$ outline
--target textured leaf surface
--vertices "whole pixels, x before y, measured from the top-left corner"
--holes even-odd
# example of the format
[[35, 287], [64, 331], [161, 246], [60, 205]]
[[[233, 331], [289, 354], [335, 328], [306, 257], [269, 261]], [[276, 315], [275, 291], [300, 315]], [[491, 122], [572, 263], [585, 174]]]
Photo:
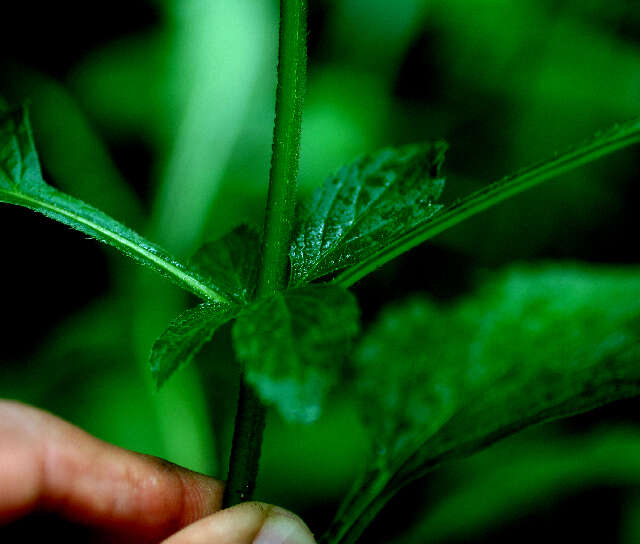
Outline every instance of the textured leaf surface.
[[355, 353], [356, 382], [376, 447], [369, 472], [347, 500], [328, 537], [329, 542], [355, 542], [370, 518], [399, 488], [446, 461], [465, 456], [530, 425], [582, 412], [612, 401], [640, 394], [640, 269], [590, 269], [568, 264], [539, 267], [516, 267], [506, 273], [463, 302], [444, 309], [425, 299], [416, 299], [386, 311], [362, 341]]
[[205, 243], [192, 258], [190, 264], [204, 276], [215, 278], [216, 284], [223, 288], [226, 292], [233, 294], [236, 299], [247, 303], [252, 300], [255, 289], [260, 262], [261, 243], [260, 236], [255, 228], [245, 225], [240, 225], [221, 238], [212, 242]]
[[297, 286], [355, 264], [371, 256], [400, 234], [417, 226], [435, 214], [441, 207], [435, 203], [443, 190], [444, 180], [438, 177], [446, 148], [444, 141], [428, 144], [414, 145], [396, 149], [386, 149], [362, 157], [341, 169], [316, 190], [311, 200], [302, 210], [302, 214], [294, 236], [291, 253], [291, 284]]
[[182, 313], [176, 318], [156, 341], [153, 346], [150, 361], [152, 374], [159, 388], [181, 365], [188, 364], [200, 350], [211, 338], [218, 328], [235, 317], [239, 310], [239, 306], [213, 303], [201, 304]]
[[26, 109], [8, 111], [0, 111], [0, 201], [32, 209], [114, 247], [140, 263], [150, 267], [201, 298], [228, 302], [231, 297], [158, 247], [100, 211], [85, 203], [61, 192], [49, 185], [43, 180]]
[[352, 340], [358, 331], [358, 305], [352, 294], [338, 286], [314, 285], [288, 291], [257, 303], [243, 312], [238, 318], [233, 329], [234, 346], [238, 357], [245, 365], [246, 378], [255, 388], [264, 401], [277, 407], [285, 419], [292, 421], [310, 422], [316, 419], [320, 413], [323, 400], [331, 386], [337, 381], [342, 371], [342, 364], [350, 349]]
[[389, 238], [384, 245], [379, 245], [375, 250], [363, 255], [332, 280], [338, 285], [348, 287], [377, 268], [423, 242], [479, 213], [515, 195], [546, 181], [626, 147], [640, 142], [640, 119], [637, 118], [622, 124], [617, 124], [605, 131], [599, 131], [589, 140], [562, 153], [557, 153], [551, 158], [520, 170], [469, 195], [452, 203], [445, 208], [413, 226], [405, 228]]
[[[433, 462], [438, 456], [465, 453], [532, 423], [572, 414], [640, 392], [640, 271], [589, 270], [570, 265], [557, 265], [544, 268], [515, 268], [481, 290], [472, 298], [450, 309], [439, 309], [426, 300], [416, 300], [387, 312], [366, 338], [358, 350], [356, 361], [364, 379], [358, 381], [367, 404], [393, 416], [378, 430], [377, 437], [392, 444], [399, 432], [412, 447], [421, 446], [411, 461], [412, 470]], [[381, 419], [373, 416], [371, 423], [376, 426]]]

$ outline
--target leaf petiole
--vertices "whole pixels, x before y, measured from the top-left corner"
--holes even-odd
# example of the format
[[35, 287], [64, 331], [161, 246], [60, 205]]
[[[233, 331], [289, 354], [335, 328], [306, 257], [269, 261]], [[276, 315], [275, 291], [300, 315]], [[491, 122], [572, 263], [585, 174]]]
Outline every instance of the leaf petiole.
[[1, 192], [0, 201], [15, 204], [36, 211], [67, 224], [72, 223], [76, 228], [80, 227], [94, 233], [96, 238], [118, 248], [139, 262], [155, 269], [185, 289], [205, 300], [226, 303], [230, 303], [231, 299], [219, 291], [208, 285], [194, 274], [184, 265], [173, 259], [160, 254], [153, 246], [144, 244], [139, 240], [133, 240], [92, 220], [88, 217], [74, 212], [61, 206], [53, 204], [44, 200], [13, 192]]

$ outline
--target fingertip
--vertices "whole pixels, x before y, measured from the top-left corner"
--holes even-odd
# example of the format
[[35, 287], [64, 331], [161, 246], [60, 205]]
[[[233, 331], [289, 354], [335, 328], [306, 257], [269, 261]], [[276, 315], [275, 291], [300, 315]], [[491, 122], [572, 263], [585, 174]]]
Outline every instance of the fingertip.
[[304, 522], [296, 515], [279, 507], [273, 507], [269, 512], [262, 526], [251, 544], [315, 544], [315, 540], [312, 533]]
[[163, 542], [163, 544], [210, 544], [214, 542], [218, 544], [316, 544], [312, 533], [300, 518], [287, 510], [260, 502], [247, 502], [215, 513], [190, 525]]
[[5, 523], [39, 508], [53, 511], [62, 517], [102, 529], [156, 541], [220, 509], [224, 487], [223, 483], [156, 458], [124, 450], [101, 441], [49, 413], [18, 402], [0, 399], [0, 523]]

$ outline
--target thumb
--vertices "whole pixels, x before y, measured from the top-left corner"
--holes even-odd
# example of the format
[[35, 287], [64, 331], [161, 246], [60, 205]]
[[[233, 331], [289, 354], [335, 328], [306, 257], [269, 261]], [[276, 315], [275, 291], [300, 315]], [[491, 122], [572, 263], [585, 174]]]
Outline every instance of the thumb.
[[293, 513], [278, 507], [258, 502], [247, 502], [215, 513], [186, 527], [165, 540], [162, 544], [316, 544], [313, 535], [301, 519]]

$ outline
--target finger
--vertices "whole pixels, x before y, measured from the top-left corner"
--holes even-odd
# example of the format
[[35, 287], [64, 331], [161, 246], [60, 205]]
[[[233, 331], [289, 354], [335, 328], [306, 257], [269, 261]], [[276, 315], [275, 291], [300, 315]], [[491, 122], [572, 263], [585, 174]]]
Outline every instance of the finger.
[[156, 541], [169, 535], [192, 522], [220, 509], [223, 489], [222, 483], [155, 458], [127, 451], [105, 443], [52, 415], [17, 402], [0, 400], [0, 523], [9, 521], [36, 509], [43, 509], [86, 524]]
[[256, 502], [248, 502], [218, 512], [198, 521], [183, 529], [166, 540], [161, 544], [316, 544], [313, 535], [301, 519], [290, 512], [278, 507]]

